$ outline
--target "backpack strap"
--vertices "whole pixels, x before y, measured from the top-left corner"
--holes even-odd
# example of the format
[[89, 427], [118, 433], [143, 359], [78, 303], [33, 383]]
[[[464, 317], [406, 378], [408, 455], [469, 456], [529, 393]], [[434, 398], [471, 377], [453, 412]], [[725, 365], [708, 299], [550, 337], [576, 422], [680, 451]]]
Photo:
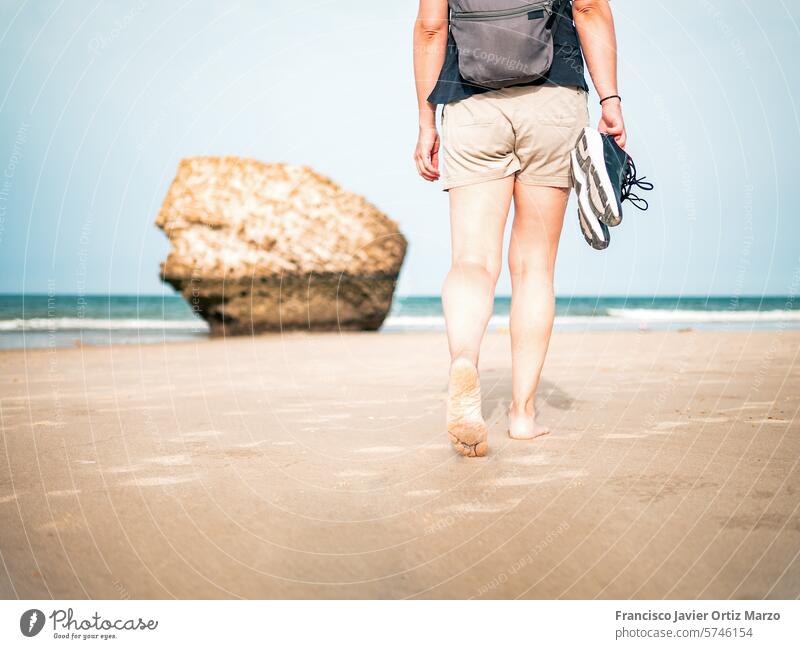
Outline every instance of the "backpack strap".
[[569, 0], [554, 0], [552, 7], [552, 14], [550, 27], [554, 34], [560, 21], [565, 15], [566, 6]]

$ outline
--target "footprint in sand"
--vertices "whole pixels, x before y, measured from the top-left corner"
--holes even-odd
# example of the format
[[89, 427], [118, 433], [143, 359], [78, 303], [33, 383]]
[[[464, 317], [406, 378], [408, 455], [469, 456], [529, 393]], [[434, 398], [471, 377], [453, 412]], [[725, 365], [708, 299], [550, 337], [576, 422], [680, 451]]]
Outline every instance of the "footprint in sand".
[[750, 402], [739, 406], [720, 409], [719, 412], [732, 412], [746, 410], [758, 409], [765, 408], [769, 408], [775, 405], [775, 402]]
[[193, 438], [201, 439], [220, 436], [224, 435], [223, 431], [211, 430], [205, 431], [193, 431], [180, 434], [182, 438]]
[[447, 449], [447, 450], [451, 449], [451, 444], [447, 443], [428, 443], [417, 446], [419, 447], [416, 448], [428, 450], [439, 449]]
[[130, 464], [102, 469], [103, 473], [115, 474], [122, 473], [130, 473], [147, 469], [153, 466], [188, 466], [192, 465], [192, 460], [188, 455], [183, 454], [179, 455], [158, 456]]
[[132, 464], [128, 465], [123, 465], [101, 469], [102, 473], [115, 474], [131, 473], [144, 468], [142, 464]]
[[146, 463], [162, 466], [188, 466], [192, 464], [192, 459], [187, 455], [184, 454], [180, 455], [175, 455], [154, 457], [145, 460]]
[[498, 503], [485, 503], [477, 502], [457, 504], [437, 510], [436, 514], [461, 514], [484, 513], [500, 513], [509, 511], [519, 505], [522, 499], [513, 499]]
[[680, 426], [684, 426], [689, 424], [689, 422], [683, 421], [664, 421], [658, 422], [653, 427], [658, 430], [673, 429]]
[[545, 466], [550, 464], [550, 460], [548, 456], [541, 454], [534, 455], [529, 455], [518, 457], [510, 457], [503, 460], [508, 463], [525, 466]]
[[370, 447], [359, 449], [354, 450], [353, 453], [364, 454], [388, 454], [401, 452], [407, 450], [406, 448], [398, 446], [376, 446], [374, 447]]
[[437, 489], [422, 489], [420, 490], [413, 490], [406, 493], [406, 496], [411, 497], [430, 497], [438, 495], [442, 492]]
[[338, 414], [330, 414], [322, 416], [318, 416], [304, 419], [300, 419], [296, 420], [296, 423], [315, 423], [320, 424], [325, 423], [331, 420], [336, 420], [349, 419], [353, 416], [349, 413], [342, 413]]
[[550, 474], [545, 475], [531, 476], [504, 476], [496, 478], [486, 483], [487, 487], [512, 487], [527, 486], [551, 482], [557, 479], [557, 476]]
[[380, 475], [376, 472], [371, 471], [351, 470], [347, 470], [334, 473], [335, 477], [345, 478], [358, 477], [370, 477]]
[[644, 438], [648, 436], [647, 434], [618, 433], [611, 433], [603, 436], [606, 439], [617, 439], [621, 440], [634, 439]]
[[254, 448], [258, 447], [267, 443], [265, 439], [260, 441], [255, 441], [247, 443], [244, 443], [237, 445], [237, 448]]
[[197, 480], [197, 477], [193, 476], [161, 476], [157, 477], [142, 477], [121, 483], [124, 486], [135, 486], [139, 487], [160, 486], [165, 486], [185, 483]]
[[528, 486], [546, 483], [564, 479], [570, 480], [585, 475], [586, 472], [581, 470], [561, 470], [563, 471], [551, 472], [542, 475], [518, 476], [503, 476], [493, 479], [485, 484], [489, 487], [511, 487]]
[[209, 431], [194, 431], [183, 433], [181, 433], [179, 437], [170, 438], [169, 441], [177, 443], [182, 443], [188, 441], [200, 441], [216, 437], [222, 436], [226, 433], [219, 431], [211, 430]]

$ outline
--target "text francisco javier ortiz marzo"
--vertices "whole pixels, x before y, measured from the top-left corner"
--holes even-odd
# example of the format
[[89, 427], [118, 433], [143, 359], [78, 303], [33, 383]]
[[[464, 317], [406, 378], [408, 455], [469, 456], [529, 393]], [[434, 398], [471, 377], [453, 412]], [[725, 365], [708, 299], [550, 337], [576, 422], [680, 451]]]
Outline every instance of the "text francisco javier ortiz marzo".
[[93, 630], [104, 631], [116, 630], [143, 631], [155, 630], [158, 625], [158, 620], [145, 620], [141, 618], [121, 619], [106, 619], [96, 612], [89, 618], [74, 618], [73, 609], [70, 608], [66, 610], [60, 609], [53, 610], [48, 617], [52, 619], [54, 631], [62, 630], [77, 631], [89, 631]]
[[616, 620], [625, 622], [638, 621], [694, 622], [711, 621], [777, 621], [781, 619], [780, 613], [750, 610], [739, 611], [735, 610], [725, 610], [701, 611], [693, 610], [655, 611], [651, 610], [647, 611], [629, 612], [616, 610]]

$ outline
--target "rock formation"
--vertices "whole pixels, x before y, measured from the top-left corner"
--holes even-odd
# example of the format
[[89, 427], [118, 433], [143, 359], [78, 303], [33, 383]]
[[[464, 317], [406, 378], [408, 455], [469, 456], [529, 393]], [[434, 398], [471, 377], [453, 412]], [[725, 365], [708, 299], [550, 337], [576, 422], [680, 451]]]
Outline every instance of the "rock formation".
[[173, 246], [161, 269], [161, 278], [180, 292], [196, 312], [210, 324], [212, 334], [244, 334], [302, 329], [319, 330], [378, 330], [388, 312], [407, 244], [396, 224], [362, 197], [347, 191], [307, 167], [263, 163], [234, 157], [193, 157], [182, 161], [156, 220]]

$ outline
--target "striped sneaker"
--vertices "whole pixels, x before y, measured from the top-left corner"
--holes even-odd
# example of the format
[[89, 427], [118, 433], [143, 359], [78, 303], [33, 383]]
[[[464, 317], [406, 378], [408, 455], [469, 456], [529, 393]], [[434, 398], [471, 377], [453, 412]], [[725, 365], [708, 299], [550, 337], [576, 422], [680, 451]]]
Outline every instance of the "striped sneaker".
[[581, 232], [589, 245], [596, 250], [603, 250], [607, 248], [610, 242], [610, 234], [607, 225], [598, 219], [591, 206], [589, 196], [589, 191], [586, 175], [577, 159], [576, 151], [572, 151], [571, 156], [571, 174], [578, 201], [578, 215]]
[[622, 219], [622, 203], [627, 200], [640, 210], [646, 210], [649, 206], [647, 201], [632, 192], [633, 187], [646, 191], [652, 190], [654, 185], [643, 178], [637, 178], [635, 165], [631, 157], [618, 146], [613, 136], [599, 132], [595, 129], [587, 127], [583, 129], [572, 155], [571, 162], [574, 176], [578, 175], [574, 169], [579, 169], [585, 179], [586, 190], [590, 207], [600, 222], [611, 227], [619, 225]]

